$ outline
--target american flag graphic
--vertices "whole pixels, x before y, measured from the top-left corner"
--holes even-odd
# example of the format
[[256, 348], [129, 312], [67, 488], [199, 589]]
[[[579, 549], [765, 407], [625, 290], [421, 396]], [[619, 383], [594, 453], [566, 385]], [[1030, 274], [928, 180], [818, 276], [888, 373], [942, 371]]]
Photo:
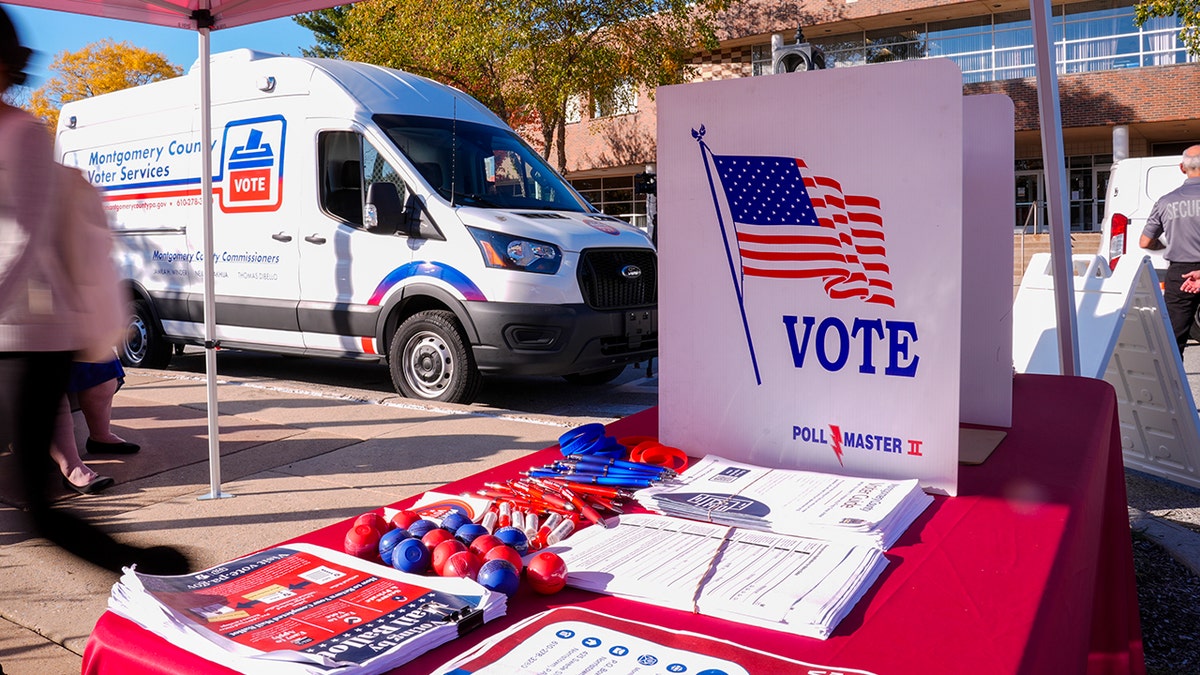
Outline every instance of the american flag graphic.
[[813, 175], [801, 158], [721, 155], [709, 154], [725, 195], [736, 236], [743, 276], [783, 279], [820, 279], [828, 296], [835, 299], [856, 298], [866, 302], [895, 306], [886, 255], [880, 202], [873, 197], [845, 194], [836, 179]]

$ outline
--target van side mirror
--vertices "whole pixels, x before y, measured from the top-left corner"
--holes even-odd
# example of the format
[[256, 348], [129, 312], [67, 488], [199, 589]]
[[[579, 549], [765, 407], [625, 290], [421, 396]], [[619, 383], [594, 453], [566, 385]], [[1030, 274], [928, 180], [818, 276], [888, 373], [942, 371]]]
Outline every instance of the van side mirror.
[[365, 212], [363, 222], [366, 230], [380, 234], [393, 234], [402, 228], [404, 217], [404, 209], [396, 185], [390, 182], [381, 181], [373, 183], [368, 187]]

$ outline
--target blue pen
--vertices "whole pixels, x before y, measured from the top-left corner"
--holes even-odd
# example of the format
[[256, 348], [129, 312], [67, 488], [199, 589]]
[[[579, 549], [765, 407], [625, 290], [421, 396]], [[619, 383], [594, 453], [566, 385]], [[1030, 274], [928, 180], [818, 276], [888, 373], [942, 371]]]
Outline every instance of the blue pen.
[[675, 474], [667, 467], [639, 462], [616, 459], [592, 458], [592, 456], [571, 455], [553, 464], [578, 465], [589, 467], [607, 467], [611, 470], [654, 474], [652, 476], [664, 476], [664, 474]]
[[656, 482], [652, 480], [641, 478], [632, 478], [601, 476], [583, 476], [558, 474], [557, 472], [545, 472], [538, 470], [532, 470], [525, 473], [531, 477], [552, 478], [568, 482], [621, 487], [642, 488], [649, 487]]
[[621, 476], [639, 479], [652, 480], [660, 478], [661, 474], [637, 470], [633, 470], [597, 465], [575, 465], [565, 464], [545, 468], [562, 474], [571, 475]]
[[671, 471], [668, 467], [664, 467], [657, 465], [618, 459], [584, 455], [573, 454], [565, 457], [563, 461], [569, 461], [582, 462], [592, 464], [605, 464], [618, 467], [636, 470], [644, 470], [659, 473]]

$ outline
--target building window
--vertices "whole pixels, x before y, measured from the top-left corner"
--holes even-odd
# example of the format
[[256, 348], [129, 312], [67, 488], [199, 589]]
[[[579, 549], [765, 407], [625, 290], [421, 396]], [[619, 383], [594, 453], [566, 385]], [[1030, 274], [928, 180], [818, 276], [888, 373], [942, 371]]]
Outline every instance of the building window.
[[582, 118], [582, 112], [584, 105], [584, 101], [582, 95], [575, 94], [568, 96], [565, 104], [564, 123], [571, 124], [580, 122]]
[[646, 216], [646, 195], [634, 193], [634, 175], [623, 175], [575, 179], [570, 181], [574, 188], [594, 206], [605, 214], [618, 217], [643, 229], [647, 227]]
[[[1071, 231], [1085, 232], [1098, 231], [1101, 227], [1112, 160], [1112, 154], [1071, 156], [1066, 158], [1069, 225]], [[1017, 160], [1015, 167], [1016, 181], [1015, 188], [1016, 216], [1015, 229], [1026, 234], [1047, 233], [1049, 229], [1045, 190], [1045, 174], [1041, 159], [1028, 160]]]
[[751, 50], [751, 56], [752, 76], [756, 76], [773, 74], [773, 57], [770, 44], [753, 46]]
[[[824, 51], [827, 68], [848, 67], [886, 61], [942, 57], [954, 60], [963, 72], [964, 83], [991, 81], [1033, 77], [1035, 68], [1032, 26], [1028, 10], [1012, 12], [815, 39], [810, 41]], [[1177, 17], [1154, 18], [1139, 28], [1134, 22], [1133, 4], [1114, 7], [1106, 0], [1055, 7], [1052, 29], [1058, 73], [1062, 74], [1194, 62], [1178, 36], [1180, 23]], [[769, 45], [754, 47], [753, 75], [770, 74], [771, 51]]]
[[616, 86], [608, 97], [594, 97], [592, 117], [597, 118], [637, 113], [637, 92], [632, 83], [623, 83]]

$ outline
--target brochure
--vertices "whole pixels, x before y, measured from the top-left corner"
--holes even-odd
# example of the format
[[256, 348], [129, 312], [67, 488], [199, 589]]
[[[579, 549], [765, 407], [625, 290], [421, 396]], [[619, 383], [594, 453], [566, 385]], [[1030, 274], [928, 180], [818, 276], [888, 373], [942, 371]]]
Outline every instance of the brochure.
[[504, 615], [506, 598], [468, 579], [412, 575], [320, 546], [295, 544], [271, 548], [194, 574], [175, 576], [145, 575], [129, 567], [113, 588], [108, 608], [175, 644], [232, 669], [257, 675], [372, 674], [388, 671], [482, 623]]
[[922, 491], [917, 480], [870, 479], [798, 470], [768, 468], [708, 455], [669, 483], [636, 491], [635, 498], [647, 509], [664, 514], [740, 527], [828, 540], [864, 542], [888, 550], [932, 501], [933, 497]]
[[789, 633], [826, 639], [866, 592], [888, 564], [881, 549], [873, 546], [738, 529], [723, 525], [696, 522], [652, 514], [627, 514], [607, 520], [608, 528], [585, 528], [560, 544], [545, 549], [559, 554], [568, 568], [567, 584], [576, 588], [703, 614]]
[[754, 649], [715, 637], [665, 628], [575, 607], [559, 607], [534, 615], [457, 656], [433, 671], [433, 675], [576, 675], [580, 673], [604, 673], [608, 675], [641, 675], [653, 673], [700, 673], [734, 675], [776, 675], [780, 673], [803, 673], [835, 675], [875, 675], [865, 670], [803, 662]]

